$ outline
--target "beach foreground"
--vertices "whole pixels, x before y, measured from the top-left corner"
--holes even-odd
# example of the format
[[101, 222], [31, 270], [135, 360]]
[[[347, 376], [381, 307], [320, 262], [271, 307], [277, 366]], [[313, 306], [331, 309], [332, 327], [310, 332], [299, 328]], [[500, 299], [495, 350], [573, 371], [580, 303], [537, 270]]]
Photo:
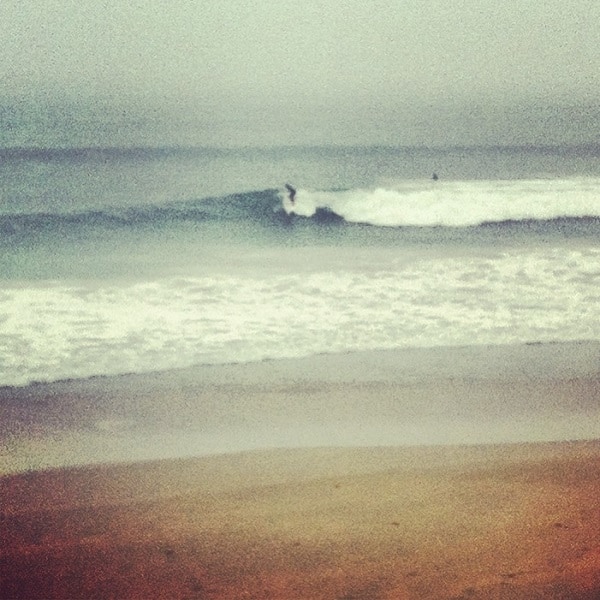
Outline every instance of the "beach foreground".
[[384, 351], [196, 368], [187, 370], [0, 388], [0, 597], [19, 599], [139, 598], [260, 599], [593, 599], [600, 597], [600, 386], [600, 343], [579, 343]]
[[334, 599], [530, 598], [593, 599], [600, 594], [600, 442], [575, 442], [406, 448], [353, 448], [279, 449], [207, 457], [104, 466], [68, 468], [6, 476], [0, 480], [2, 544], [0, 566], [0, 596], [6, 598], [217, 598]]

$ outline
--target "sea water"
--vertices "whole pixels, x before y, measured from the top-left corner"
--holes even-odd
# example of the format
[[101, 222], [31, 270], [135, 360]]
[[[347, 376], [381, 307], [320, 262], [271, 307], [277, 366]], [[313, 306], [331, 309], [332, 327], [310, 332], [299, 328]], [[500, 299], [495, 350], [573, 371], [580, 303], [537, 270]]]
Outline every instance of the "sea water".
[[[203, 364], [236, 363], [376, 349], [600, 340], [600, 148], [460, 148], [432, 150], [404, 148], [154, 149], [73, 149], [0, 151], [0, 386], [20, 386], [35, 382], [129, 373], [144, 373]], [[298, 188], [293, 204], [285, 192], [286, 181]]]

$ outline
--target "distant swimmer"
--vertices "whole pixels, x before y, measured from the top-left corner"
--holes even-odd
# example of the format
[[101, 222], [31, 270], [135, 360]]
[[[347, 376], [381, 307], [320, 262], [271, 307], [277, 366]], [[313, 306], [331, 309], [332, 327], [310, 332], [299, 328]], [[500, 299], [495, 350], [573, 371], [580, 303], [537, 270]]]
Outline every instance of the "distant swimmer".
[[437, 181], [439, 179], [437, 173], [434, 172], [432, 176], [432, 180]]
[[289, 198], [292, 204], [295, 202], [296, 190], [290, 185], [286, 183], [285, 186], [289, 193]]

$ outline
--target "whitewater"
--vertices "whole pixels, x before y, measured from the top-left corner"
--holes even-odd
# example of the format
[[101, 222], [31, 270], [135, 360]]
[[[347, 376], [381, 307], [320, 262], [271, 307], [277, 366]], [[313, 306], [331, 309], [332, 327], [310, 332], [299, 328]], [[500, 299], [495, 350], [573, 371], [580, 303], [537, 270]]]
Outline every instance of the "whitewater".
[[[471, 155], [473, 178], [465, 167], [460, 177], [433, 179], [410, 172], [401, 177], [391, 166], [404, 164], [393, 149], [385, 151], [375, 173], [372, 152], [300, 149], [294, 153], [152, 153], [146, 154], [82, 152], [10, 155], [5, 161], [0, 210], [0, 386], [23, 386], [33, 382], [161, 371], [207, 364], [240, 363], [363, 350], [525, 344], [600, 339], [600, 176], [589, 166], [583, 175], [579, 154], [566, 174], [563, 166], [549, 173], [547, 153], [514, 153], [514, 177], [495, 177], [483, 168], [492, 160], [479, 149]], [[429, 165], [449, 158], [442, 151], [420, 156]], [[285, 180], [299, 188], [293, 204], [285, 192]]]
[[600, 179], [552, 180], [498, 181], [407, 182], [394, 188], [358, 189], [339, 191], [317, 191], [299, 190], [297, 204], [286, 203], [286, 211], [311, 218], [319, 209], [329, 210], [350, 222], [392, 227], [417, 226], [464, 227], [485, 224], [530, 220], [537, 221], [571, 217], [600, 217], [600, 207], [598, 195]]

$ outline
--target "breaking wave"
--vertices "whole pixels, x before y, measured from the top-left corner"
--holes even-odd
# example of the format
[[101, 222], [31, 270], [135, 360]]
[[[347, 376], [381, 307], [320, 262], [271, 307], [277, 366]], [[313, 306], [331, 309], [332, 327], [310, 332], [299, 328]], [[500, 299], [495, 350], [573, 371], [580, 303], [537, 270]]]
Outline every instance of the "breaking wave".
[[522, 221], [550, 221], [558, 219], [600, 218], [600, 180], [575, 180], [489, 181], [447, 182], [415, 182], [392, 188], [379, 188], [371, 190], [315, 191], [299, 190], [294, 205], [284, 199], [286, 212], [306, 217], [322, 217], [326, 215], [334, 215], [347, 222], [392, 227], [469, 227], [494, 223], [506, 223]]
[[165, 204], [71, 212], [48, 212], [5, 214], [0, 216], [0, 233], [5, 236], [29, 231], [94, 227], [120, 228], [159, 227], [185, 222], [243, 221], [269, 227], [279, 227], [297, 219], [309, 219], [318, 224], [360, 224], [381, 227], [474, 227], [497, 223], [544, 222], [568, 219], [600, 221], [600, 179], [571, 179], [570, 180], [409, 182], [389, 188], [336, 190], [326, 191], [299, 189], [293, 204], [282, 190], [274, 189], [249, 192], [220, 197], [173, 202]]

